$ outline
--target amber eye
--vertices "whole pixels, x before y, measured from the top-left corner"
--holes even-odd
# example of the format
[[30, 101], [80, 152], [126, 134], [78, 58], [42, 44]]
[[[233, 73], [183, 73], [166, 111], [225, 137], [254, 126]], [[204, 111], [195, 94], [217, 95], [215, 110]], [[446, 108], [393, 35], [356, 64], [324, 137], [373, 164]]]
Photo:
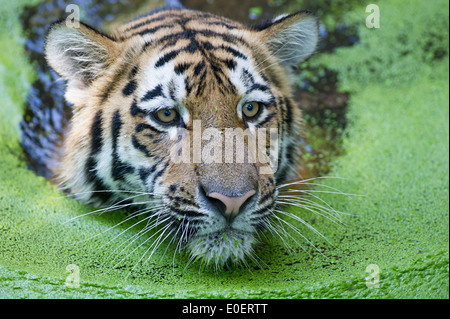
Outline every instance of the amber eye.
[[169, 124], [176, 121], [178, 118], [178, 114], [176, 110], [172, 109], [165, 109], [157, 111], [154, 115], [156, 117], [155, 118], [163, 124]]
[[259, 103], [257, 102], [247, 102], [249, 103], [245, 103], [242, 108], [242, 112], [245, 118], [250, 119], [254, 118], [255, 116], [259, 114], [261, 107]]

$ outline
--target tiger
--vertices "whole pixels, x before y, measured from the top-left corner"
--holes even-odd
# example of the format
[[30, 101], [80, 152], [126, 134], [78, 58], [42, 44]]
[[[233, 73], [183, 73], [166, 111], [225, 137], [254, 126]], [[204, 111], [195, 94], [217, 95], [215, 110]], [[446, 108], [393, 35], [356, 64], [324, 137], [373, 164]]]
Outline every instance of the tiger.
[[[164, 232], [178, 240], [177, 248], [188, 252], [193, 258], [220, 268], [243, 262], [254, 254], [260, 236], [270, 225], [279, 194], [279, 186], [298, 177], [300, 152], [299, 143], [303, 133], [301, 109], [293, 98], [294, 70], [304, 61], [316, 52], [319, 38], [318, 17], [309, 10], [280, 15], [271, 20], [251, 26], [214, 14], [177, 7], [165, 7], [140, 16], [109, 32], [97, 30], [82, 22], [75, 27], [62, 20], [51, 25], [46, 37], [45, 54], [48, 65], [66, 82], [65, 99], [74, 107], [69, 130], [64, 142], [64, 152], [57, 179], [62, 188], [80, 201], [96, 207], [144, 207], [136, 210], [157, 219]], [[201, 130], [216, 129], [222, 132], [229, 128], [247, 130], [272, 129], [277, 131], [276, 168], [272, 162], [175, 161], [170, 153], [182, 141], [192, 150], [195, 143], [192, 137], [196, 123]], [[212, 145], [224, 149], [223, 141], [211, 141]], [[234, 155], [249, 153], [236, 147]], [[246, 148], [251, 143], [248, 137], [243, 144]], [[271, 152], [267, 144], [264, 151]]]

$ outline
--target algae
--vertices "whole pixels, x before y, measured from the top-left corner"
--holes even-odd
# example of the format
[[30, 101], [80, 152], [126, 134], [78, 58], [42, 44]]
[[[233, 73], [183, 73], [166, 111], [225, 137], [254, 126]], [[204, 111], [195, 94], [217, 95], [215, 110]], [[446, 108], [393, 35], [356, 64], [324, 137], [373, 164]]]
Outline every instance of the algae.
[[[448, 39], [448, 9], [448, 2], [438, 1], [428, 4], [426, 10], [414, 10], [424, 5], [420, 2], [386, 1], [379, 5], [383, 18], [380, 29], [367, 30], [364, 25], [364, 7], [357, 7], [349, 16], [360, 32], [361, 43], [314, 59], [337, 71], [344, 89], [352, 91], [343, 143], [346, 153], [334, 161], [330, 175], [341, 179], [323, 179], [324, 185], [335, 187], [346, 193], [361, 194], [366, 196], [348, 196], [324, 193], [320, 196], [338, 210], [356, 215], [344, 217], [347, 227], [339, 227], [325, 218], [292, 207], [291, 211], [311, 222], [330, 242], [304, 229], [307, 236], [320, 252], [305, 243], [305, 252], [291, 241], [292, 251], [288, 249], [280, 239], [272, 238], [258, 248], [260, 258], [269, 267], [232, 268], [216, 273], [206, 269], [200, 272], [195, 266], [185, 268], [186, 256], [173, 256], [174, 251], [161, 246], [151, 261], [130, 271], [136, 265], [147, 246], [143, 245], [130, 255], [120, 253], [122, 241], [133, 238], [132, 232], [123, 232], [135, 222], [130, 221], [110, 229], [127, 217], [123, 211], [104, 215], [89, 214], [93, 209], [66, 197], [47, 181], [27, 169], [19, 141], [18, 124], [23, 113], [27, 89], [34, 77], [33, 68], [28, 62], [22, 47], [24, 39], [17, 18], [22, 6], [11, 2], [1, 3], [0, 38], [5, 49], [0, 55], [0, 298], [288, 298], [448, 298], [448, 241], [449, 237], [448, 194], [449, 115], [448, 110], [448, 40], [432, 56], [416, 52], [404, 58], [391, 50], [389, 40], [408, 31], [407, 46], [420, 42], [425, 26], [408, 29], [406, 9], [413, 10], [415, 19], [428, 26], [439, 24], [441, 33]], [[66, 266], [76, 264], [80, 270], [80, 288], [66, 288]], [[366, 63], [356, 63], [371, 54], [365, 51], [378, 45], [382, 64], [368, 72]], [[371, 263], [379, 267], [379, 288], [369, 288], [370, 273], [365, 270]], [[141, 239], [133, 243], [133, 250], [145, 240]], [[420, 52], [429, 47], [418, 45]]]

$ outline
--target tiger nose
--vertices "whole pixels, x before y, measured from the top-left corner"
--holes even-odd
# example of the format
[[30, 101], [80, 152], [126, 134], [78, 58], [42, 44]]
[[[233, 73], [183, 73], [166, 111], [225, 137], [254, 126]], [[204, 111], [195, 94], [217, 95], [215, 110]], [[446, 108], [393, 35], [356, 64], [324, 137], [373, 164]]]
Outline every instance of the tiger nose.
[[230, 221], [234, 219], [238, 215], [243, 204], [251, 197], [256, 193], [255, 190], [251, 190], [241, 196], [237, 196], [233, 197], [227, 196], [218, 192], [213, 192], [207, 195], [208, 197], [216, 199], [223, 203], [225, 206], [225, 210], [222, 211], [222, 213], [226, 219]]

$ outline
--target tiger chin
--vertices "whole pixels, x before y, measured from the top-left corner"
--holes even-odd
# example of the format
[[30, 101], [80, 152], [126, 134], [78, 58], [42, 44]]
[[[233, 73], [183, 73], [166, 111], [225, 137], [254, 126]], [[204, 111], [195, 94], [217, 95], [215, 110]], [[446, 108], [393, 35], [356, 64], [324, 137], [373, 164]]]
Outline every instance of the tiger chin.
[[[296, 178], [300, 153], [298, 145], [302, 132], [302, 115], [292, 96], [292, 70], [315, 52], [318, 40], [318, 22], [314, 14], [308, 11], [286, 14], [258, 26], [247, 26], [229, 19], [204, 12], [169, 7], [134, 19], [108, 35], [81, 23], [76, 27], [67, 26], [64, 20], [52, 25], [46, 39], [45, 52], [48, 63], [66, 82], [65, 99], [74, 106], [67, 138], [64, 142], [64, 153], [58, 177], [61, 186], [80, 201], [99, 207], [132, 207], [158, 221], [160, 228], [177, 243], [176, 249], [187, 249], [193, 258], [218, 267], [251, 259], [259, 233], [265, 230], [271, 222], [280, 183]], [[215, 154], [215, 160], [191, 160], [195, 155], [194, 125], [204, 132], [213, 129], [223, 132], [230, 128], [245, 130], [271, 129], [277, 131], [276, 165], [269, 161], [228, 161], [223, 154]], [[189, 149], [190, 161], [174, 161], [171, 152], [183, 140]], [[211, 150], [230, 149], [222, 141], [202, 139]], [[248, 137], [239, 148], [237, 144], [231, 155], [247, 155]]]

